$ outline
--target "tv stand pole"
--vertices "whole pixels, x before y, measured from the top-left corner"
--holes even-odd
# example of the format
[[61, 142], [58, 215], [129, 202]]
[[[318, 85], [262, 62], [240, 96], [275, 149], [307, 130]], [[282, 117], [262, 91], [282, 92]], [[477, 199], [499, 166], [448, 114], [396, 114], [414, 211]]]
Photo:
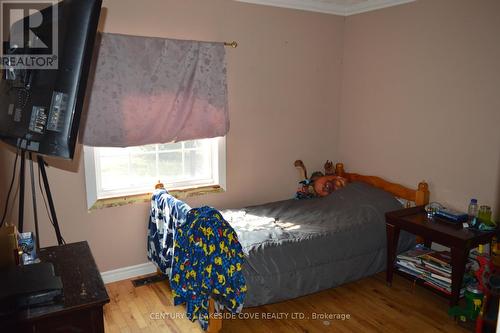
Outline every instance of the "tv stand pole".
[[46, 194], [53, 225], [56, 235], [57, 240], [59, 245], [63, 245], [63, 238], [62, 238], [58, 222], [55, 208], [46, 172], [45, 166], [45, 162], [42, 156], [38, 155], [37, 159], [39, 170], [40, 170]]
[[35, 238], [36, 243], [36, 247], [37, 253], [40, 249], [40, 237], [38, 237], [39, 233], [38, 213], [37, 210], [36, 191], [35, 180], [33, 162], [33, 157], [31, 152], [28, 153], [29, 161], [30, 176], [31, 182], [32, 206], [33, 206], [33, 214], [35, 230], [36, 236], [37, 234], [36, 240]]
[[[38, 165], [44, 186], [44, 188], [47, 198], [50, 214], [50, 218], [54, 228], [58, 244], [63, 246], [63, 239], [60, 230], [55, 208], [45, 168], [46, 164], [42, 156], [38, 155], [37, 158]], [[23, 232], [24, 225], [25, 187], [25, 172], [26, 150], [21, 150], [21, 158], [19, 188], [19, 203], [18, 226], [19, 232]], [[35, 190], [33, 187], [34, 183], [34, 179], [32, 179], [32, 196], [36, 196]], [[34, 199], [34, 208], [35, 219], [37, 219], [36, 214], [36, 202]], [[37, 244], [39, 241], [38, 230], [37, 231]], [[31, 158], [32, 154], [29, 154], [29, 158]], [[30, 177], [34, 177], [33, 172]], [[35, 228], [38, 229], [37, 224]], [[33, 163], [32, 159], [30, 163]]]

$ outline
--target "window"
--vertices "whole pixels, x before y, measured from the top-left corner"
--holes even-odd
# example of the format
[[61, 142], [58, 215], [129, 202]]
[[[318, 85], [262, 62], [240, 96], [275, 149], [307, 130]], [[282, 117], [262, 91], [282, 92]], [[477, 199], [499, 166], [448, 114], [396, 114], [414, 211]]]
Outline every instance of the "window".
[[96, 200], [115, 197], [147, 193], [151, 192], [158, 180], [164, 183], [167, 189], [179, 189], [215, 185], [225, 186], [225, 138], [215, 138], [163, 144], [158, 144], [126, 148], [104, 148], [84, 147], [88, 205], [90, 209]]

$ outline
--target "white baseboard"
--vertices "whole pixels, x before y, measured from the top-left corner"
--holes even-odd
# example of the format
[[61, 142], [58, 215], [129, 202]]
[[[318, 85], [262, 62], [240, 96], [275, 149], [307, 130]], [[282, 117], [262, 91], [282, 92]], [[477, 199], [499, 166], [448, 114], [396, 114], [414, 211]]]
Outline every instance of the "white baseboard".
[[151, 274], [156, 272], [157, 270], [156, 266], [153, 263], [150, 262], [141, 264], [138, 265], [130, 266], [108, 271], [100, 273], [105, 284], [109, 283], [128, 279], [143, 275]]

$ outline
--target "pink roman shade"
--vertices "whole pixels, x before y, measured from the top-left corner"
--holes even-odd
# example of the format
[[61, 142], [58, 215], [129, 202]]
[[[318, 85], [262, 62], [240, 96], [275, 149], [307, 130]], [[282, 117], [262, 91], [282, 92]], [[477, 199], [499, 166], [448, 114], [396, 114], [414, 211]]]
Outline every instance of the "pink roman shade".
[[216, 43], [176, 40], [161, 38], [132, 36], [107, 33], [103, 33], [101, 40], [82, 141], [85, 145], [103, 147], [123, 147], [224, 136], [229, 129], [225, 53], [224, 43]]

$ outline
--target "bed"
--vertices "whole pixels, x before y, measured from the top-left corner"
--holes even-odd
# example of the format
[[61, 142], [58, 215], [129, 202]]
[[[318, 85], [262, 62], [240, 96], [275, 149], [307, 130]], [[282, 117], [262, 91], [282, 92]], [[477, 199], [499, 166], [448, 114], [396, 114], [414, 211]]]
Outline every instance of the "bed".
[[[248, 289], [244, 306], [249, 307], [272, 303], [294, 298], [313, 293], [372, 275], [385, 269], [386, 255], [385, 212], [400, 209], [402, 204], [396, 197], [422, 205], [428, 203], [429, 195], [427, 184], [423, 182], [414, 190], [389, 182], [377, 177], [346, 173], [341, 162], [335, 167], [335, 173], [347, 179], [349, 184], [326, 197], [302, 200], [286, 200], [235, 210], [222, 210], [222, 216], [229, 222], [236, 232], [246, 257], [243, 271]], [[415, 236], [401, 232], [398, 251], [404, 251], [415, 245]], [[211, 328], [220, 327], [220, 323], [210, 323]]]
[[[220, 212], [235, 230], [246, 256], [246, 261], [243, 270], [248, 289], [244, 307], [255, 306], [277, 302], [309, 294], [372, 275], [385, 269], [386, 256], [385, 225], [384, 213], [402, 208], [400, 203], [389, 193], [362, 182], [354, 182], [326, 197], [302, 200], [286, 200], [247, 208], [240, 210], [228, 210]], [[404, 251], [415, 245], [415, 237], [407, 233], [400, 233], [399, 252]]]

